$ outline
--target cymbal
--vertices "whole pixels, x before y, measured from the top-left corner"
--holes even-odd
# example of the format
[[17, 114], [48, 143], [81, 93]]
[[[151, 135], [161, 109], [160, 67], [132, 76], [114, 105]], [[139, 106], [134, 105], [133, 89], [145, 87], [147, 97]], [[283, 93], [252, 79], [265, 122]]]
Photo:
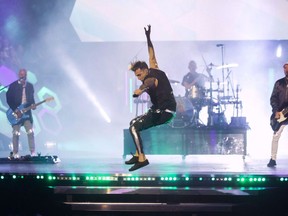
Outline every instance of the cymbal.
[[180, 82], [176, 80], [169, 79], [169, 82], [172, 84], [179, 84]]
[[220, 65], [216, 65], [212, 63], [211, 63], [207, 66], [210, 67], [218, 67]]
[[234, 68], [240, 66], [236, 63], [232, 63], [234, 64], [230, 64], [222, 65], [215, 68], [217, 69], [223, 69], [230, 68]]

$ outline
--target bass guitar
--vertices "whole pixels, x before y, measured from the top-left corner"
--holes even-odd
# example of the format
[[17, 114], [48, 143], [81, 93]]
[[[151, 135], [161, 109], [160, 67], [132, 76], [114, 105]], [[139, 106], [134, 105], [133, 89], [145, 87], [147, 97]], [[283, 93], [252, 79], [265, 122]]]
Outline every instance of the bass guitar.
[[272, 114], [270, 118], [270, 125], [273, 131], [278, 131], [282, 124], [286, 123], [286, 121], [288, 121], [287, 117], [288, 111], [288, 107], [284, 108], [280, 113], [280, 118], [278, 119], [275, 118], [275, 113]]
[[[27, 107], [25, 107], [25, 104], [22, 104], [16, 109], [20, 111], [19, 112], [18, 114], [15, 112], [10, 108], [6, 111], [6, 114], [7, 118], [11, 125], [15, 125], [19, 123], [20, 121], [24, 120], [29, 119], [29, 115], [26, 112], [32, 109], [33, 107], [32, 105]], [[35, 104], [34, 107], [36, 107], [41, 104], [45, 102], [48, 102], [54, 100], [53, 96], [48, 98]]]

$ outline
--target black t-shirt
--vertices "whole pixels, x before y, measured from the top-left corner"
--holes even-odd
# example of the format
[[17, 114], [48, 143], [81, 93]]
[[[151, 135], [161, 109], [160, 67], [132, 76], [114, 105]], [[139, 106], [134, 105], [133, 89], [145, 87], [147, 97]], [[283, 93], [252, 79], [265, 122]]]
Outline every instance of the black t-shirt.
[[[194, 73], [188, 72], [183, 78], [182, 82], [182, 86], [184, 82], [188, 82], [186, 83], [190, 84], [195, 80], [197, 79], [196, 83], [194, 85], [199, 88], [201, 88], [199, 89], [205, 88], [205, 77], [204, 75], [197, 72], [192, 72]], [[186, 91], [185, 96], [188, 96], [189, 92], [189, 90], [188, 89], [184, 90]]]
[[163, 71], [156, 69], [150, 68], [148, 74], [145, 78], [143, 82], [148, 78], [156, 78], [158, 81], [158, 86], [153, 88], [148, 88], [147, 92], [150, 97], [152, 104], [153, 104], [152, 109], [158, 109], [163, 110], [168, 109], [172, 111], [176, 111], [176, 102], [174, 97], [172, 88], [168, 79], [166, 75]]

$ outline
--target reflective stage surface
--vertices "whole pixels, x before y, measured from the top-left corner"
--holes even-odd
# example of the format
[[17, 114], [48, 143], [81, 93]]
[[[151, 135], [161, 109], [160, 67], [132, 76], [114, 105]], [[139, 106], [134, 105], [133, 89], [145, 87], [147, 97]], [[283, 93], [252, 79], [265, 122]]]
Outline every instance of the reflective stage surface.
[[[128, 172], [129, 166], [125, 165], [122, 157], [116, 158], [100, 157], [58, 158], [62, 160], [55, 163], [33, 163], [29, 162], [9, 163], [2, 162], [0, 166], [1, 173], [0, 182], [2, 194], [1, 202], [6, 204], [5, 213], [15, 215], [23, 212], [28, 214], [59, 215], [131, 215], [135, 214], [150, 215], [262, 215], [268, 215], [272, 212], [277, 215], [284, 215], [288, 212], [286, 199], [282, 199], [288, 191], [288, 160], [281, 158], [277, 161], [277, 168], [267, 168], [268, 160], [252, 158], [248, 156], [236, 155], [189, 155], [183, 159], [182, 155], [148, 155], [149, 165], [133, 172]], [[12, 194], [17, 194], [14, 198], [14, 204], [8, 201], [5, 197]], [[17, 202], [17, 208], [13, 207]]]

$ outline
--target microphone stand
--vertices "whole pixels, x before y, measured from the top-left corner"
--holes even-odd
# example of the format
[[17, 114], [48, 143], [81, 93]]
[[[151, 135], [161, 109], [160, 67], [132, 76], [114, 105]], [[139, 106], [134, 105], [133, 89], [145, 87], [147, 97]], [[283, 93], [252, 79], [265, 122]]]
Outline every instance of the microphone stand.
[[4, 89], [9, 87], [13, 82], [9, 84], [5, 86], [3, 86], [0, 90], [1, 93]]
[[223, 92], [223, 96], [225, 96], [224, 85], [225, 77], [224, 73], [225, 75], [224, 68], [224, 44], [218, 44], [215, 46], [220, 47], [221, 47], [221, 52], [222, 66], [222, 82], [223, 80], [222, 86]]

